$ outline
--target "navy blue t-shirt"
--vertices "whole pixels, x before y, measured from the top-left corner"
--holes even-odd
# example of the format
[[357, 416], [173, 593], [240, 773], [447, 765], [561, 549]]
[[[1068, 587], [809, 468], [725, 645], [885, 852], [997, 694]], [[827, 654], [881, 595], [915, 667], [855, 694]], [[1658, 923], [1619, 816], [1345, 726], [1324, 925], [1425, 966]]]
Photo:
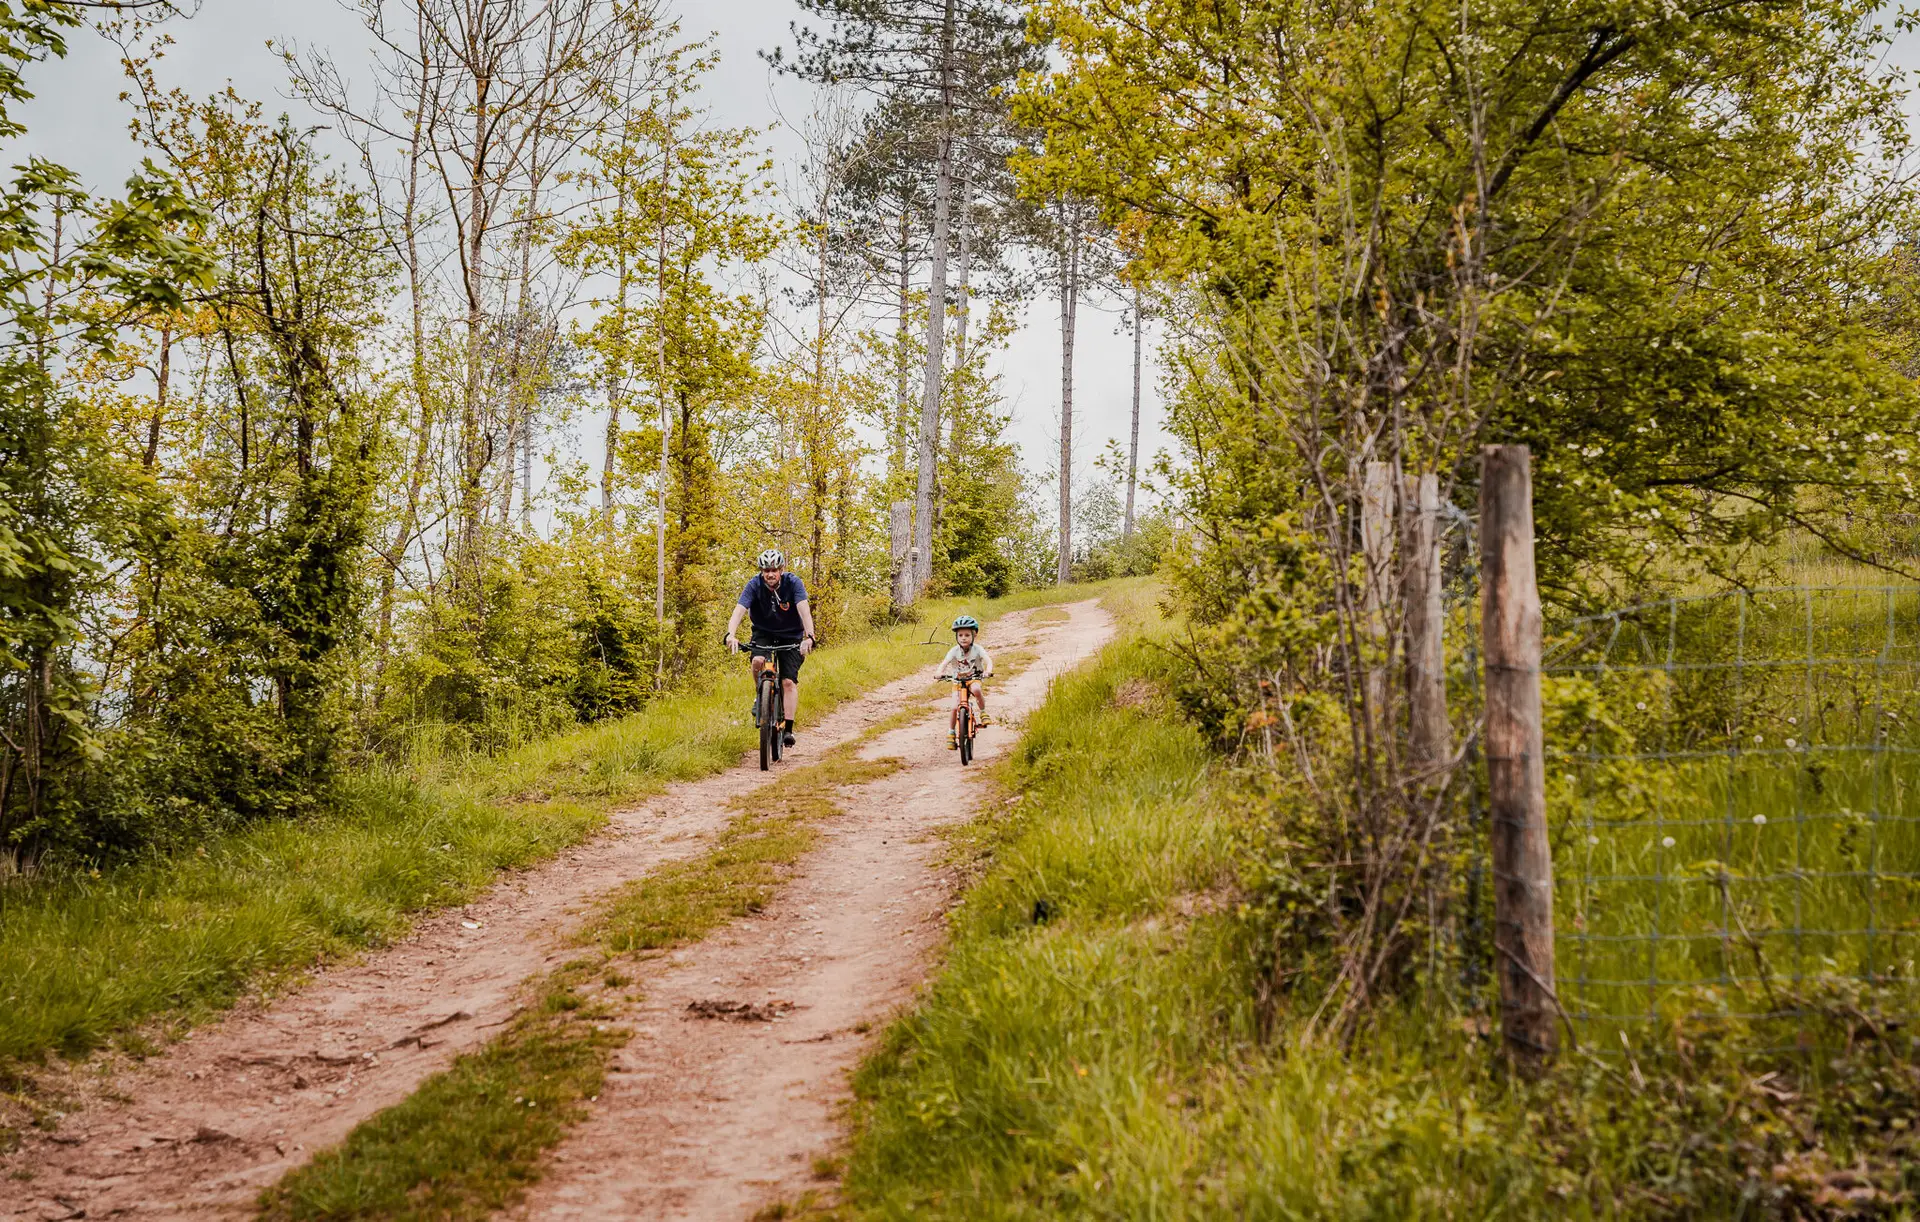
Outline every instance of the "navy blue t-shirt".
[[777, 589], [770, 589], [758, 573], [749, 579], [738, 600], [739, 605], [747, 609], [756, 638], [771, 642], [799, 641], [805, 631], [796, 605], [809, 597], [797, 574], [783, 573]]

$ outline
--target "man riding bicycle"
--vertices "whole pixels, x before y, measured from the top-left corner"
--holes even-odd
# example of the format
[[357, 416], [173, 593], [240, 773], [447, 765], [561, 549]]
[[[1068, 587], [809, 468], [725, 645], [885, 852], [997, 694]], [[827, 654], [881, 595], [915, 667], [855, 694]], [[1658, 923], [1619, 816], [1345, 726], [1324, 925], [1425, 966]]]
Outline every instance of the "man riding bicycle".
[[957, 643], [943, 659], [941, 677], [951, 679], [955, 685], [955, 699], [950, 718], [949, 749], [958, 749], [958, 713], [970, 694], [979, 706], [979, 726], [984, 727], [991, 724], [987, 712], [982, 680], [992, 675], [993, 665], [991, 657], [977, 642], [980, 624], [972, 615], [963, 615], [953, 620], [952, 627]]
[[[814, 644], [814, 628], [807, 592], [798, 576], [784, 571], [784, 558], [780, 550], [769, 548], [758, 556], [758, 575], [749, 579], [733, 610], [724, 641], [730, 653], [738, 648], [737, 631], [743, 618], [751, 615], [752, 633], [749, 649], [757, 692], [759, 675], [766, 666], [775, 664], [782, 686], [784, 717], [782, 741], [786, 748], [795, 744], [793, 715], [797, 707], [797, 679], [803, 661]], [[753, 716], [759, 718], [757, 696]]]

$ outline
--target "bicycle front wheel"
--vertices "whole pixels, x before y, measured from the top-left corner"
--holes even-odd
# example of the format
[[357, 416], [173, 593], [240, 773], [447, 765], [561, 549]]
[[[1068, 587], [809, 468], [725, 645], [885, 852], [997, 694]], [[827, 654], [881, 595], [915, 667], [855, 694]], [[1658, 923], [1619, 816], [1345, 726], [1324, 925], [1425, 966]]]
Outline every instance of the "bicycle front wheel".
[[760, 769], [767, 772], [770, 768], [770, 762], [777, 757], [778, 743], [778, 722], [775, 715], [777, 711], [772, 706], [775, 688], [763, 679], [760, 685]]
[[769, 729], [773, 759], [777, 762], [782, 758], [784, 748], [782, 736], [785, 716], [783, 690], [783, 685], [777, 680], [770, 686], [773, 714]]
[[958, 737], [960, 757], [963, 767], [971, 763], [973, 751], [973, 728], [970, 707], [963, 706], [958, 713]]

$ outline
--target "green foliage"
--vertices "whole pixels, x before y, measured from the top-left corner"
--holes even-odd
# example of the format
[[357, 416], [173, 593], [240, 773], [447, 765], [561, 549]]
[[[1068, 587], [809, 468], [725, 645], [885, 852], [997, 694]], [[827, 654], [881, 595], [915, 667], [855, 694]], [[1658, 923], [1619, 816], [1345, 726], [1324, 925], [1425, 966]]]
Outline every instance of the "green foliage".
[[[1484, 443], [1524, 442], [1532, 452], [1534, 541], [1546, 598], [1568, 608], [1689, 573], [1738, 571], [1746, 551], [1796, 525], [1845, 546], [1849, 527], [1901, 512], [1918, 438], [1912, 384], [1900, 364], [1909, 274], [1889, 252], [1910, 229], [1915, 200], [1900, 79], [1882, 63], [1890, 33], [1871, 4], [1841, 0], [1788, 9], [1695, 3], [1627, 11], [1601, 0], [1293, 6], [1260, 2], [1223, 8], [1196, 0], [1046, 1], [1036, 13], [1058, 40], [1054, 65], [1024, 81], [1015, 109], [1045, 140], [1019, 167], [1030, 194], [1094, 200], [1126, 237], [1138, 278], [1159, 281], [1180, 320], [1169, 420], [1182, 452], [1167, 481], [1194, 540], [1169, 565], [1195, 627], [1181, 694], [1209, 737], [1267, 775], [1251, 794], [1266, 816], [1248, 835], [1278, 927], [1270, 978], [1313, 982], [1334, 1027], [1349, 1030], [1362, 1008], [1415, 984], [1474, 906], [1450, 868], [1475, 852], [1465, 767], [1438, 776], [1413, 753], [1398, 584], [1363, 555], [1369, 464], [1395, 477], [1435, 474], [1443, 501], [1472, 515]], [[1694, 716], [1711, 727], [1730, 696], [1693, 689]], [[1455, 725], [1469, 727], [1474, 712], [1453, 683]], [[1450, 573], [1472, 581], [1464, 554]]]
[[[113, 572], [161, 517], [154, 488], [111, 445], [106, 422], [90, 410], [75, 386], [76, 369], [113, 351], [114, 325], [129, 313], [178, 307], [187, 293], [206, 289], [212, 278], [207, 253], [178, 233], [204, 216], [171, 176], [149, 163], [128, 185], [124, 201], [98, 202], [82, 191], [71, 171], [36, 157], [0, 193], [6, 267], [0, 278], [9, 324], [0, 359], [0, 861], [30, 859], [52, 841], [83, 835], [102, 785], [100, 767], [121, 744], [105, 736], [92, 704], [98, 695], [98, 667], [75, 653], [88, 615]], [[11, 107], [29, 97], [23, 73], [37, 59], [65, 54], [63, 31], [80, 24], [77, 6], [54, 3], [0, 7], [0, 131], [21, 132]]]
[[1005, 437], [1011, 418], [1002, 408], [997, 382], [987, 369], [1009, 342], [1016, 321], [1010, 310], [996, 304], [978, 323], [964, 350], [955, 334], [952, 366], [943, 383], [944, 440], [938, 452], [937, 513], [933, 568], [935, 588], [952, 594], [1002, 597], [1018, 587], [1045, 582], [1047, 574], [1037, 571], [1031, 559], [1044, 532], [1028, 502], [1028, 485], [1016, 447]]
[[480, 613], [430, 599], [400, 621], [406, 650], [388, 665], [376, 730], [380, 744], [404, 754], [470, 749], [491, 752], [516, 747], [574, 724], [636, 711], [658, 692], [662, 643], [653, 613], [650, 576], [650, 541], [624, 536], [610, 544], [597, 525], [564, 529], [551, 539], [518, 538], [492, 548]]
[[1174, 528], [1171, 516], [1163, 510], [1154, 510], [1138, 517], [1131, 535], [1114, 528], [1092, 537], [1087, 555], [1073, 566], [1076, 581], [1102, 581], [1117, 577], [1145, 577], [1155, 575], [1174, 544]]
[[[1881, 253], [1907, 222], [1913, 198], [1900, 161], [1907, 139], [1899, 80], [1880, 59], [1888, 37], [1872, 5], [1843, 0], [1807, 9], [1727, 9], [1706, 4], [1624, 13], [1584, 0], [1539, 7], [1489, 2], [1443, 13], [1424, 0], [1325, 13], [1257, 3], [1223, 14], [1187, 0], [1136, 0], [1119, 8], [1063, 0], [1040, 7], [1061, 42], [1061, 69], [1031, 79], [1016, 108], [1049, 142], [1024, 168], [1033, 190], [1086, 194], [1137, 234], [1143, 269], [1197, 290], [1191, 395], [1177, 396], [1173, 425], [1193, 464], [1180, 483], [1199, 517], [1243, 530], [1291, 507], [1310, 480], [1349, 481], [1362, 457], [1384, 458], [1471, 487], [1478, 444], [1489, 438], [1532, 445], [1544, 584], [1566, 598], [1606, 574], [1641, 575], [1653, 559], [1768, 537], [1796, 520], [1844, 534], [1839, 510], [1890, 500], [1914, 451], [1908, 390], [1879, 337], [1892, 269]], [[1161, 105], [1168, 95], [1206, 99], [1189, 109]]]

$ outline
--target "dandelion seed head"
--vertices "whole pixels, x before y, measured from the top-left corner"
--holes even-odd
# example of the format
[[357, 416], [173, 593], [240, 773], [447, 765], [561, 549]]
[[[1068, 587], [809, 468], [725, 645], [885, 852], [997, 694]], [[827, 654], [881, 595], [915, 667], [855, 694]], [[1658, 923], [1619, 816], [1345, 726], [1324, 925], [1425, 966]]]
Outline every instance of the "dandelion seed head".
[[1673, 837], [1669, 836], [1662, 839], [1662, 843], [1663, 847], [1672, 848], [1676, 846], [1676, 841]]
[[1764, 826], [1768, 820], [1764, 814], [1756, 814], [1752, 816], [1752, 823], [1757, 826]]

